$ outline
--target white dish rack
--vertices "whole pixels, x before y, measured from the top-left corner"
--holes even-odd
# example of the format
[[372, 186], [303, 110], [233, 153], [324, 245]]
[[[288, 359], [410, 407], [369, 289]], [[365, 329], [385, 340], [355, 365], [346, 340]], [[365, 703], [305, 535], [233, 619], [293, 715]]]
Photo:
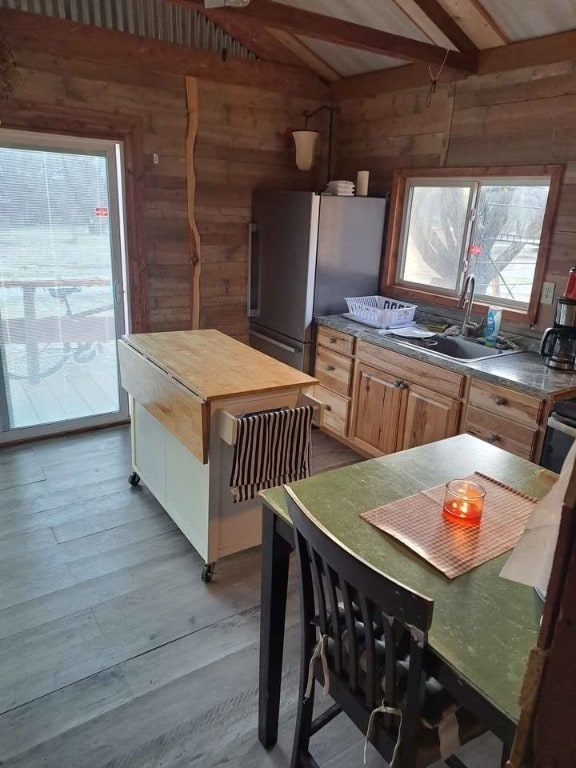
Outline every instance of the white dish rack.
[[372, 296], [345, 298], [350, 314], [359, 321], [380, 328], [396, 328], [409, 325], [413, 322], [415, 311], [418, 306], [382, 296]]

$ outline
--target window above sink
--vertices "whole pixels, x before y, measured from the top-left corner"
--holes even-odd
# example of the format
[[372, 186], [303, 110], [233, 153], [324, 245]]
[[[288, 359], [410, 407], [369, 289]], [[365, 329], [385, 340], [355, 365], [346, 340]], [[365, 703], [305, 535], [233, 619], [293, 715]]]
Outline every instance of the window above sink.
[[383, 293], [414, 302], [423, 300], [456, 307], [467, 274], [474, 274], [476, 279], [475, 311], [482, 311], [489, 305], [503, 306], [508, 319], [535, 321], [551, 228], [557, 202], [563, 166], [548, 166], [414, 170], [396, 171], [394, 177], [384, 277], [381, 287]]

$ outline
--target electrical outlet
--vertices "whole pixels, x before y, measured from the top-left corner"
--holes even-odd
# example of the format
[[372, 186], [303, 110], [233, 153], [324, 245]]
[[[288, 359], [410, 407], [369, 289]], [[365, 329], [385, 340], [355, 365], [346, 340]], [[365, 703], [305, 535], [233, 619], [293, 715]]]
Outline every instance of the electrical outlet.
[[154, 165], [158, 165], [159, 161], [159, 156], [157, 153], [153, 153], [153, 163]]
[[555, 282], [544, 282], [542, 286], [541, 296], [540, 303], [549, 305], [553, 303], [554, 294], [555, 288]]

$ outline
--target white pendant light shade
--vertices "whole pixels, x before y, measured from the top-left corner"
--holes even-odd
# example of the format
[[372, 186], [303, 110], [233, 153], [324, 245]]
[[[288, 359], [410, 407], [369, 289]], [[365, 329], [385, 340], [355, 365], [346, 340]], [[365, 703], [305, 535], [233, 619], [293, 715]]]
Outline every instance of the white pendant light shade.
[[319, 134], [317, 130], [297, 130], [292, 132], [296, 148], [296, 164], [298, 169], [305, 171], [310, 170], [314, 163], [314, 157], [315, 149]]

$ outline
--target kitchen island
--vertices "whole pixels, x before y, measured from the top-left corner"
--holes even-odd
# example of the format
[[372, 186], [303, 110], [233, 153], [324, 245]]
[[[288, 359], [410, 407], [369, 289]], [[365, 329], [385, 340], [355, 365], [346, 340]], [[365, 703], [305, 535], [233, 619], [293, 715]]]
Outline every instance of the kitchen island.
[[245, 345], [215, 330], [200, 330], [127, 335], [118, 343], [122, 384], [132, 398], [132, 458], [134, 471], [129, 480], [136, 485], [141, 478], [206, 562], [203, 579], [210, 580], [214, 562], [221, 557], [259, 544], [261, 536], [260, 505], [253, 500], [234, 503], [229, 485], [233, 456], [235, 417], [254, 412], [296, 406], [301, 398], [311, 392], [316, 380]]

